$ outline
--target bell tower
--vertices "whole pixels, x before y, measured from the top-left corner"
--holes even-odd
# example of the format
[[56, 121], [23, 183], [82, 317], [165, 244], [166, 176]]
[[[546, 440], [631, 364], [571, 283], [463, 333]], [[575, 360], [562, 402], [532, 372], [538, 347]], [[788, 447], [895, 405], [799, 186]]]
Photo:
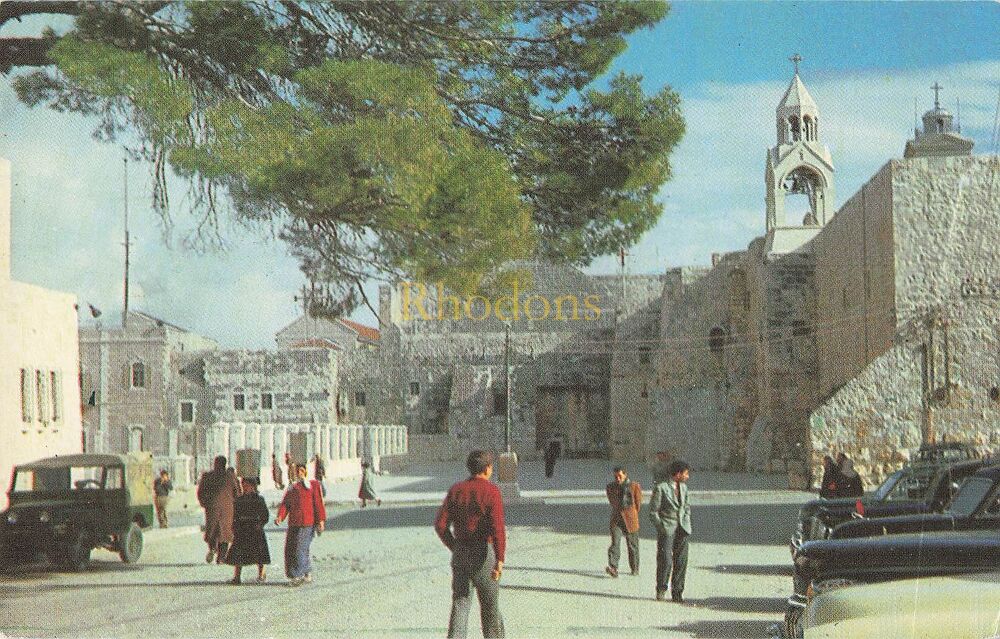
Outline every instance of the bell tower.
[[[766, 231], [786, 227], [823, 227], [834, 215], [834, 200], [833, 165], [829, 150], [820, 141], [820, 120], [818, 107], [799, 77], [799, 64], [803, 58], [797, 54], [790, 58], [794, 65], [794, 76], [776, 110], [776, 130], [777, 144], [767, 152], [765, 177], [766, 185]], [[786, 199], [788, 195], [804, 195], [808, 205], [802, 219], [786, 219]]]

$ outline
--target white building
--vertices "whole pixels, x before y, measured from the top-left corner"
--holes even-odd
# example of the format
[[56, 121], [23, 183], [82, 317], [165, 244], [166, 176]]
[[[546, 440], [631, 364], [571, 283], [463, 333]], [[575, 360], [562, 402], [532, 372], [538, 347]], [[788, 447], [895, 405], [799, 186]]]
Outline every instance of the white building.
[[0, 482], [6, 488], [13, 467], [19, 463], [53, 455], [81, 452], [82, 447], [81, 402], [78, 382], [79, 358], [76, 300], [75, 296], [11, 280], [10, 262], [11, 258], [11, 168], [8, 160], [0, 158]]

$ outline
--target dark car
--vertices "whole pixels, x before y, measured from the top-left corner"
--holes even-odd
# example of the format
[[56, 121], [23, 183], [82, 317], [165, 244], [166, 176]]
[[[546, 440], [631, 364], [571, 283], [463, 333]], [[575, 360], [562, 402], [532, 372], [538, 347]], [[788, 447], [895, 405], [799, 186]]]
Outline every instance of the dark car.
[[794, 593], [789, 599], [785, 619], [784, 630], [787, 637], [802, 636], [799, 624], [802, 613], [812, 596], [841, 587], [915, 577], [977, 573], [995, 571], [1000, 563], [1000, 531], [994, 530], [916, 533], [861, 538], [820, 540], [807, 542], [796, 552], [794, 560]]
[[946, 509], [941, 513], [930, 513], [882, 518], [875, 520], [864, 518], [846, 522], [836, 527], [831, 534], [831, 538], [849, 538], [901, 533], [985, 529], [1000, 529], [1000, 464], [980, 470], [966, 479]]
[[965, 443], [955, 442], [945, 442], [943, 443], [927, 444], [921, 445], [917, 452], [916, 459], [917, 462], [951, 462], [979, 458], [979, 454], [975, 447]]
[[118, 553], [124, 562], [131, 563], [139, 559], [143, 546], [143, 529], [153, 521], [151, 456], [147, 453], [124, 455], [87, 454], [69, 455], [44, 459], [14, 467], [9, 495], [9, 508], [0, 515], [0, 565], [32, 562], [41, 555], [70, 570], [81, 570], [87, 567], [93, 548], [106, 548]]
[[892, 474], [873, 492], [859, 498], [823, 499], [810, 501], [800, 509], [797, 529], [791, 540], [792, 553], [806, 541], [826, 538], [836, 526], [858, 517], [873, 519], [910, 514], [940, 512], [950, 503], [962, 480], [980, 470], [990, 462], [983, 460], [970, 460], [954, 461], [951, 456], [942, 454], [940, 462], [925, 461], [912, 464]]

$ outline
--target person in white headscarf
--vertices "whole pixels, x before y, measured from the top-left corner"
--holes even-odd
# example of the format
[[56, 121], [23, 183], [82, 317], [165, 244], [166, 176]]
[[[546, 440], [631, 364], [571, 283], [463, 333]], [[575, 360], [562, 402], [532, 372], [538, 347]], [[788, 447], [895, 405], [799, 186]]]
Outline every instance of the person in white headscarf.
[[864, 492], [863, 483], [861, 477], [854, 468], [853, 461], [843, 453], [838, 454], [838, 470], [842, 480], [842, 485], [838, 485], [838, 496], [843, 497], [861, 497]]

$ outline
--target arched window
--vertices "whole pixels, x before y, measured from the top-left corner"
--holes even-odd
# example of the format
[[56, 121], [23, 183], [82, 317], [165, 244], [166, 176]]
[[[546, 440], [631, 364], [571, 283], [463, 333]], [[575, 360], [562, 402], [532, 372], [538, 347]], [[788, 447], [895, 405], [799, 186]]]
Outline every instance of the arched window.
[[146, 370], [143, 362], [134, 362], [130, 368], [130, 386], [133, 388], [146, 388]]
[[722, 352], [724, 347], [726, 334], [725, 330], [719, 327], [714, 327], [710, 330], [709, 337], [709, 346], [711, 353], [718, 354]]
[[799, 119], [795, 116], [791, 116], [789, 120], [792, 136], [792, 141], [799, 141], [801, 138], [801, 128]]

